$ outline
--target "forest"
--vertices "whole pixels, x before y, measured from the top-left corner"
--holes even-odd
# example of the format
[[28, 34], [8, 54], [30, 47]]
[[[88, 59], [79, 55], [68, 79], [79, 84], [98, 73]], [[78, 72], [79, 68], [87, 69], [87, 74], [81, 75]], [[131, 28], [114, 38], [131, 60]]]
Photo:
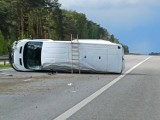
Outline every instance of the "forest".
[[[31, 36], [35, 39], [40, 39], [45, 38], [43, 39], [64, 40], [71, 40], [71, 33], [73, 37], [73, 38], [77, 38], [77, 34], [79, 39], [102, 39], [121, 44], [119, 40], [112, 34], [109, 33], [106, 28], [101, 27], [100, 25], [90, 20], [88, 20], [85, 14], [63, 9], [61, 9], [61, 5], [58, 0], [0, 0], [0, 55], [8, 54], [7, 53], [7, 49], [13, 42], [21, 39], [28, 38]], [[129, 54], [129, 49], [127, 45], [122, 44], [124, 48], [125, 54]]]

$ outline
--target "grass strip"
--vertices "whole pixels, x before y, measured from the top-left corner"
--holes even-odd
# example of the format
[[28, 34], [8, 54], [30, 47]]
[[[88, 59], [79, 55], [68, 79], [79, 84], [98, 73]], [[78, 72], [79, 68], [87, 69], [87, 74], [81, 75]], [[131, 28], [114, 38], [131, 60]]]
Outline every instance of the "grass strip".
[[5, 64], [0, 64], [0, 69], [10, 68], [11, 66], [12, 65], [8, 64], [3, 65]]

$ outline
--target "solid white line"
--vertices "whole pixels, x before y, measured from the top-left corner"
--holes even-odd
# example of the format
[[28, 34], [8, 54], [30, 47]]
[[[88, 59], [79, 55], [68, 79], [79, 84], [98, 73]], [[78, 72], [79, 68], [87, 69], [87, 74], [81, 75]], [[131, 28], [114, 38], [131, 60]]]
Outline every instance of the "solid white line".
[[147, 60], [151, 58], [152, 57], [148, 57], [148, 58], [139, 63], [127, 71], [122, 75], [121, 75], [106, 85], [91, 95], [83, 100], [79, 103], [74, 106], [65, 112], [61, 114], [61, 115], [54, 119], [55, 120], [65, 120], [71, 116], [83, 107], [89, 103], [101, 94], [108, 89], [113, 85], [124, 77], [129, 73], [140, 65], [147, 61]]

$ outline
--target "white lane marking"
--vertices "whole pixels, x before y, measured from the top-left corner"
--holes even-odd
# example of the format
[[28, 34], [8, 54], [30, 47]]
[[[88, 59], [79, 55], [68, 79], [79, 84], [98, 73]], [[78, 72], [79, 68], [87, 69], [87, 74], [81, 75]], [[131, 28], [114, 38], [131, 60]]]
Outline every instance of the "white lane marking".
[[151, 58], [152, 57], [148, 57], [148, 58], [139, 63], [130, 69], [122, 75], [121, 75], [106, 85], [91, 95], [83, 100], [79, 103], [74, 106], [65, 112], [61, 114], [61, 115], [54, 119], [55, 120], [65, 120], [71, 116], [83, 107], [89, 103], [101, 94], [112, 86], [124, 77], [129, 73], [140, 65], [147, 61], [147, 60]]

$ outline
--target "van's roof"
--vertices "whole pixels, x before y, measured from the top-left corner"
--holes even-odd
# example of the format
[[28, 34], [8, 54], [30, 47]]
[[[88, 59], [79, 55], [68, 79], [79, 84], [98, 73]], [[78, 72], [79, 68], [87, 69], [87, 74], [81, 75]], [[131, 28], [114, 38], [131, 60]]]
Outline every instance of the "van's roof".
[[[114, 44], [116, 43], [112, 43], [112, 42], [100, 39], [78, 39], [78, 42], [81, 43], [85, 43], [98, 44]], [[76, 39], [72, 41], [77, 41], [77, 39]]]
[[[76, 39], [72, 40], [73, 43], [76, 42], [90, 44], [105, 44], [114, 45], [118, 45], [115, 43], [113, 43], [109, 41], [100, 39]], [[46, 39], [32, 39], [34, 40], [28, 39], [22, 39], [25, 41], [37, 41], [48, 42], [52, 42], [65, 43], [71, 43], [71, 41], [58, 40]]]

